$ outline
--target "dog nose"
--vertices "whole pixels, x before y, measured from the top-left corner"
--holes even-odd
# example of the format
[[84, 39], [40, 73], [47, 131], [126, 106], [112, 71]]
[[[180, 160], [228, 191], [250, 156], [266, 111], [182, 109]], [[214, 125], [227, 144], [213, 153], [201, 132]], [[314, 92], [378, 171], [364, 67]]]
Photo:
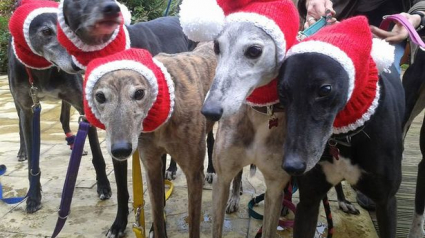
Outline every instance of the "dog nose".
[[120, 11], [120, 7], [114, 2], [108, 2], [103, 4], [102, 9], [104, 14], [107, 15], [113, 16], [118, 14]]
[[117, 143], [113, 143], [111, 147], [111, 152], [113, 156], [114, 157], [118, 159], [125, 159], [129, 157], [131, 155], [132, 151], [132, 144], [127, 142], [115, 142]]
[[297, 158], [292, 155], [290, 156], [286, 156], [286, 157], [283, 163], [282, 168], [288, 173], [293, 176], [295, 176], [300, 175], [304, 173], [306, 169], [306, 163]]
[[222, 107], [215, 104], [208, 103], [203, 105], [201, 112], [206, 118], [213, 121], [217, 121], [221, 118], [223, 113], [223, 109]]

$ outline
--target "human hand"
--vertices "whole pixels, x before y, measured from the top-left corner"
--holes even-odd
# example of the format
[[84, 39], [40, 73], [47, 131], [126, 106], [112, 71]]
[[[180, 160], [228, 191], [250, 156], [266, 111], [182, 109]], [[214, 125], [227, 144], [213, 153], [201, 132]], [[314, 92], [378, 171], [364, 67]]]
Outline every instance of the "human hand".
[[[374, 26], [370, 26], [370, 28], [374, 37], [380, 38], [392, 44], [395, 44], [400, 42], [406, 39], [409, 35], [408, 30], [402, 25], [399, 22], [395, 21], [395, 25], [391, 31], [386, 31]], [[414, 28], [416, 28], [420, 25], [421, 21], [421, 17], [419, 15], [415, 14], [411, 15], [403, 12], [404, 13], [399, 13], [402, 15], [411, 23]]]
[[[325, 16], [326, 12], [326, 10], [329, 10], [331, 15], [334, 16], [335, 12], [333, 8], [333, 3], [329, 0], [307, 0], [306, 3], [307, 14], [306, 17], [306, 21], [304, 25], [304, 30], [312, 25], [323, 16]], [[336, 18], [332, 17], [329, 21], [328, 19], [328, 24], [332, 24], [332, 23], [336, 22]]]

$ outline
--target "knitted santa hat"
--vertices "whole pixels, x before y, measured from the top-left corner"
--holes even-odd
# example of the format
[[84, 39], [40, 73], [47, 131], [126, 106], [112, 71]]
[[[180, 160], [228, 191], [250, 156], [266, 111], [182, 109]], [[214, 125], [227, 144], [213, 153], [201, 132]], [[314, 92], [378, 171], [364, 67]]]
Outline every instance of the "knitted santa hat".
[[[221, 32], [226, 25], [239, 22], [248, 22], [253, 24], [266, 32], [275, 42], [277, 48], [278, 62], [278, 67], [283, 62], [286, 52], [296, 41], [296, 37], [299, 26], [299, 20], [298, 13], [295, 6], [291, 0], [206, 0], [183, 0], [180, 9], [180, 21], [184, 32], [190, 40], [199, 41], [210, 41], [215, 39]], [[266, 106], [278, 103], [277, 86], [276, 78], [266, 85], [255, 89], [245, 102], [252, 106]]]
[[[105, 57], [96, 59], [90, 62], [85, 73], [84, 90], [84, 108], [85, 114], [89, 122], [99, 128], [105, 129], [104, 125], [100, 120], [100, 115], [94, 104], [93, 89], [99, 79], [108, 73], [118, 70], [132, 70], [143, 76], [148, 82], [152, 90], [152, 104], [147, 115], [142, 123], [142, 132], [152, 132], [168, 121], [173, 111], [174, 103], [174, 84], [169, 73], [163, 64], [152, 57], [148, 51], [141, 49], [130, 49]], [[118, 77], [116, 80], [120, 80]]]
[[20, 6], [15, 10], [10, 19], [9, 24], [9, 29], [12, 36], [12, 48], [15, 55], [18, 60], [27, 67], [40, 70], [52, 67], [53, 65], [37, 52], [32, 47], [29, 36], [29, 29], [32, 21], [38, 16], [45, 13], [57, 13], [58, 3], [52, 1], [42, 0], [22, 0]]
[[334, 122], [334, 134], [345, 133], [354, 130], [364, 125], [374, 113], [379, 103], [379, 98], [378, 69], [380, 73], [385, 69], [390, 67], [394, 60], [394, 48], [385, 41], [372, 39], [372, 36], [367, 19], [363, 15], [345, 20], [338, 24], [326, 27], [319, 32], [291, 48], [288, 52], [286, 58], [290, 57], [294, 55], [306, 53], [318, 53], [326, 55], [339, 62], [348, 74], [349, 84], [346, 106], [338, 113]]
[[123, 19], [119, 27], [117, 27], [108, 41], [99, 45], [89, 45], [84, 43], [71, 29], [65, 21], [65, 18], [63, 12], [63, 8], [64, 0], [61, 0], [59, 5], [57, 34], [58, 40], [62, 46], [64, 46], [70, 55], [72, 55], [72, 59], [78, 67], [85, 70], [89, 62], [93, 59], [110, 55], [130, 48], [130, 44], [131, 44], [129, 35], [125, 25], [129, 25], [131, 21], [131, 16], [129, 10], [124, 5], [117, 2], [121, 9], [121, 15]]

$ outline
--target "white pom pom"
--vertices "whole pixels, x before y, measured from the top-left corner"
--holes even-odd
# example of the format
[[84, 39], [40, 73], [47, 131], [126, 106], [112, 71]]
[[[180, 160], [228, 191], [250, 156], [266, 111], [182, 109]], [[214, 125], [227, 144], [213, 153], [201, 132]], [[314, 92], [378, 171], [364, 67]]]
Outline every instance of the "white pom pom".
[[124, 23], [124, 25], [129, 26], [127, 25], [131, 25], [131, 12], [129, 10], [124, 4], [117, 2], [117, 3], [119, 6], [123, 17]]
[[382, 73], [383, 71], [388, 70], [391, 65], [393, 64], [394, 60], [394, 46], [391, 45], [387, 42], [383, 40], [377, 38], [373, 38], [373, 43], [372, 48], [371, 55], [378, 69], [378, 73]]
[[190, 40], [197, 41], [211, 41], [215, 39], [220, 33], [224, 27], [225, 19], [224, 13], [220, 6], [217, 4], [216, 0], [184, 0], [180, 6], [180, 23], [183, 29], [183, 32], [187, 35]]

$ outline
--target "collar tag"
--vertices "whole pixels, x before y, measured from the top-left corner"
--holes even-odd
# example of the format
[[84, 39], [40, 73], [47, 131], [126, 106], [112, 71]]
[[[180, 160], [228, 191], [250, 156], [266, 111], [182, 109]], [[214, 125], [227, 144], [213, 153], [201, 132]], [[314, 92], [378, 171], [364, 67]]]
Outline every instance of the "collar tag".
[[268, 124], [268, 128], [271, 129], [274, 127], [278, 127], [278, 118], [277, 118], [274, 116], [273, 105], [269, 105], [271, 106], [267, 106], [267, 115], [270, 116]]
[[336, 141], [335, 143], [329, 143], [329, 152], [332, 156], [334, 158], [337, 160], [339, 160], [339, 152], [340, 152], [336, 145], [337, 145]]

